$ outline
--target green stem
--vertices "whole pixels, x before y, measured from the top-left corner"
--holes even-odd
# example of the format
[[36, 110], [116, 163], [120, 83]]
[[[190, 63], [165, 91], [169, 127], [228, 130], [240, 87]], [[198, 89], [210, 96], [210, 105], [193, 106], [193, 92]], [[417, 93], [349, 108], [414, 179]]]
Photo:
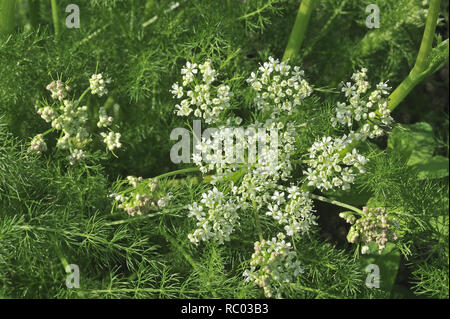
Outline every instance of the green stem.
[[311, 194], [311, 197], [314, 199], [331, 204], [345, 208], [349, 209], [359, 214], [359, 215], [363, 215], [363, 211], [351, 205], [347, 204], [334, 200], [318, 195]]
[[177, 170], [162, 174], [158, 176], [155, 177], [153, 177], [158, 179], [172, 176], [187, 173], [200, 171], [198, 167], [192, 167], [190, 168], [189, 168]]
[[55, 37], [56, 40], [60, 39], [59, 38], [60, 32], [60, 24], [59, 7], [57, 1], [58, 0], [51, 0], [52, 15], [54, 27]]
[[304, 59], [308, 54], [310, 54], [314, 46], [327, 34], [328, 30], [331, 26], [338, 15], [339, 16], [343, 11], [345, 6], [349, 0], [342, 0], [342, 1], [338, 8], [336, 9], [335, 10], [333, 14], [322, 28], [319, 33], [315, 38], [310, 41], [308, 41], [307, 46], [304, 50], [302, 55]]
[[0, 0], [0, 36], [4, 36], [8, 35], [13, 32], [15, 23], [15, 7], [16, 1], [14, 0]]
[[256, 15], [260, 14], [260, 13], [268, 8], [272, 3], [272, 1], [267, 1], [267, 3], [262, 7], [254, 11], [244, 15], [238, 18], [238, 20], [243, 20], [253, 16]]
[[433, 41], [435, 32], [436, 25], [440, 10], [440, 0], [431, 0], [428, 12], [424, 33], [418, 55], [412, 72], [422, 73], [426, 69], [427, 65], [426, 61], [431, 51]]
[[285, 52], [283, 58], [283, 62], [291, 59], [297, 55], [302, 45], [306, 32], [311, 14], [315, 0], [302, 0], [298, 12], [293, 28], [291, 32]]
[[410, 91], [428, 75], [427, 69], [429, 69], [428, 60], [432, 47], [433, 39], [434, 38], [437, 21], [440, 9], [440, 0], [431, 0], [422, 41], [415, 64], [409, 75], [404, 80], [392, 93], [389, 98], [389, 108], [391, 111], [395, 109], [402, 100], [408, 95]]
[[[389, 110], [392, 111], [399, 105], [414, 88], [418, 84], [429, 75], [436, 71], [448, 58], [448, 48], [446, 51], [446, 57], [431, 61], [429, 59], [430, 53], [432, 49], [432, 44], [440, 8], [440, 0], [431, 0], [422, 41], [416, 61], [413, 68], [408, 75], [390, 95], [388, 105]], [[340, 153], [343, 155], [355, 148], [361, 142], [355, 141], [348, 146]], [[440, 45], [448, 45], [448, 39]]]
[[78, 100], [76, 105], [79, 106], [81, 102], [89, 91], [90, 91], [90, 87], [89, 87], [87, 88], [86, 88], [84, 92], [82, 94]]

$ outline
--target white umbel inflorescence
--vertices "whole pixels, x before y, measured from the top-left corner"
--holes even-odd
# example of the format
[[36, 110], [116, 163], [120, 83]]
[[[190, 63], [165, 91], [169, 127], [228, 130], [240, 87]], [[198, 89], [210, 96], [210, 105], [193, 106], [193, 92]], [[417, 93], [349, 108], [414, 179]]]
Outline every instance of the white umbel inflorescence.
[[247, 81], [256, 93], [254, 101], [259, 110], [272, 112], [272, 117], [277, 117], [282, 114], [291, 114], [295, 112], [295, 107], [302, 104], [302, 101], [312, 93], [312, 89], [308, 82], [303, 78], [304, 73], [297, 65], [293, 68], [289, 65], [276, 59], [269, 57], [269, 61], [260, 66], [258, 71], [254, 74], [253, 71]]
[[[89, 128], [89, 114], [87, 105], [81, 105], [81, 98], [77, 101], [72, 100], [67, 98], [67, 94], [70, 89], [63, 81], [57, 80], [47, 85], [47, 90], [51, 91], [51, 96], [55, 100], [51, 105], [46, 101], [41, 102], [42, 105], [36, 105], [37, 112], [46, 123], [50, 123], [53, 129], [62, 132], [56, 143], [56, 147], [63, 150], [70, 149], [71, 153], [68, 157], [69, 163], [72, 165], [86, 158], [85, 146], [92, 140], [92, 133]], [[92, 94], [97, 94], [101, 96], [107, 93], [105, 85], [110, 80], [103, 80], [102, 74], [94, 74], [90, 79], [90, 89]], [[109, 132], [108, 134], [104, 133], [100, 133], [107, 145], [108, 149], [112, 150], [121, 146], [119, 141], [120, 133]], [[107, 127], [112, 124], [113, 120], [104, 107], [99, 107], [99, 118], [97, 124], [99, 128]], [[40, 140], [36, 139], [34, 148]]]
[[106, 83], [108, 83], [112, 80], [108, 79], [104, 79], [102, 74], [100, 73], [98, 74], [93, 74], [89, 80], [90, 84], [91, 93], [95, 95], [101, 96], [105, 95], [109, 92], [108, 91], [106, 87]]
[[58, 100], [60, 101], [64, 100], [67, 96], [68, 92], [70, 91], [70, 87], [62, 82], [61, 80], [52, 81], [52, 82], [46, 86], [46, 89], [50, 91], [52, 99]]
[[111, 125], [113, 121], [113, 117], [108, 115], [106, 110], [104, 107], [100, 107], [99, 110], [99, 119], [97, 123], [98, 128], [107, 127]]
[[308, 232], [311, 226], [316, 225], [316, 217], [313, 213], [313, 202], [309, 195], [309, 193], [300, 191], [299, 187], [294, 185], [284, 189], [280, 186], [280, 191], [276, 190], [271, 197], [272, 203], [267, 206], [268, 209], [265, 215], [272, 217], [278, 224], [283, 225], [287, 236], [293, 236], [298, 233], [303, 234]]
[[318, 140], [309, 148], [309, 168], [303, 173], [305, 174], [309, 185], [317, 188], [321, 190], [329, 190], [335, 188], [340, 188], [343, 190], [349, 189], [354, 180], [357, 173], [365, 173], [364, 166], [368, 160], [355, 149], [351, 152], [347, 152], [343, 157], [341, 153], [350, 143], [352, 139], [345, 135], [341, 138], [333, 138], [329, 136]]
[[78, 149], [74, 149], [70, 155], [69, 154], [68, 158], [70, 165], [74, 165], [82, 160], [86, 157], [86, 155], [85, 151]]
[[251, 282], [263, 289], [266, 297], [272, 297], [277, 288], [278, 282], [290, 283], [294, 281], [297, 276], [304, 272], [296, 253], [292, 248], [290, 243], [285, 241], [285, 236], [282, 232], [270, 240], [265, 240], [254, 242], [254, 251], [250, 263], [250, 269], [246, 269], [243, 274], [246, 281]]
[[45, 142], [42, 134], [38, 134], [32, 139], [30, 147], [28, 148], [28, 152], [33, 152], [39, 155], [46, 151], [47, 150], [47, 146]]
[[387, 82], [380, 82], [370, 94], [368, 92], [371, 86], [367, 79], [367, 69], [363, 68], [352, 75], [353, 82], [348, 82], [343, 85], [342, 91], [347, 99], [347, 103], [338, 103], [336, 109], [336, 116], [331, 119], [333, 126], [344, 125], [354, 130], [359, 125], [360, 130], [352, 134], [359, 140], [364, 140], [368, 138], [373, 138], [384, 135], [384, 131], [382, 127], [389, 127], [393, 122], [388, 105], [388, 96], [391, 88], [387, 84]]
[[103, 138], [103, 141], [106, 145], [109, 150], [112, 151], [117, 148], [120, 148], [122, 144], [121, 145], [120, 140], [121, 134], [116, 132], [111, 131], [107, 134], [103, 132], [100, 133]]
[[211, 240], [217, 241], [220, 243], [230, 240], [230, 236], [238, 222], [239, 218], [237, 211], [239, 207], [232, 199], [227, 197], [224, 193], [219, 191], [215, 186], [214, 188], [206, 193], [203, 193], [200, 203], [195, 202], [188, 206], [189, 212], [189, 217], [193, 217], [197, 219], [197, 229], [192, 233], [188, 235], [189, 240], [194, 243]]
[[233, 95], [228, 85], [223, 84], [216, 86], [212, 85], [216, 81], [217, 73], [212, 67], [209, 60], [203, 64], [199, 65], [188, 61], [185, 66], [181, 71], [183, 81], [181, 86], [177, 83], [173, 84], [171, 92], [175, 98], [180, 99], [179, 103], [175, 105], [176, 108], [175, 113], [179, 116], [189, 116], [192, 112], [195, 117], [204, 119], [206, 123], [215, 123], [220, 120], [220, 116], [230, 105], [230, 99]]

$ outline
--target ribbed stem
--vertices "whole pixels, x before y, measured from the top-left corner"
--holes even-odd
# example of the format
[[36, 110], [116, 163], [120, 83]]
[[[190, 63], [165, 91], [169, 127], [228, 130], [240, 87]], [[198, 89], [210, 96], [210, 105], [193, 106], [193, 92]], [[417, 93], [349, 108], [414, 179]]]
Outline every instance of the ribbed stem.
[[299, 52], [303, 42], [306, 32], [313, 7], [315, 0], [302, 0], [297, 15], [293, 28], [291, 32], [285, 52], [283, 57], [283, 61], [289, 60], [296, 56]]
[[431, 52], [434, 35], [438, 17], [440, 10], [440, 0], [431, 0], [428, 12], [424, 33], [418, 55], [414, 66], [413, 71], [419, 73], [424, 72], [427, 66], [426, 60], [430, 52]]
[[431, 51], [438, 17], [440, 10], [440, 0], [431, 0], [422, 41], [415, 64], [409, 75], [404, 80], [392, 93], [389, 98], [389, 108], [392, 112], [398, 105], [409, 93], [413, 88], [425, 78], [429, 74], [421, 74], [426, 71], [429, 66], [427, 63], [427, 59]]
[[54, 26], [55, 38], [57, 41], [59, 38], [61, 26], [60, 18], [59, 13], [59, 6], [57, 2], [57, 0], [51, 0], [52, 16]]

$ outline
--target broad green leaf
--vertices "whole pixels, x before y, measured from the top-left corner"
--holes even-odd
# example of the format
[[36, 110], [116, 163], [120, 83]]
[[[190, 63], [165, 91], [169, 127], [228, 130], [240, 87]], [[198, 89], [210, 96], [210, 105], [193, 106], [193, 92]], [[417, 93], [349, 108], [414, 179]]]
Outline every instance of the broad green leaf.
[[435, 156], [423, 162], [413, 165], [419, 170], [418, 177], [420, 179], [426, 179], [441, 178], [445, 177], [449, 175], [449, 159], [445, 157], [441, 156]]
[[428, 123], [421, 122], [410, 125], [400, 125], [394, 128], [388, 139], [388, 150], [395, 152], [399, 152], [403, 155], [405, 159], [408, 159], [408, 165], [413, 165], [425, 159], [432, 157], [436, 144], [434, 140], [432, 127]]
[[407, 162], [407, 165], [417, 168], [418, 174], [418, 179], [429, 179], [446, 177], [449, 173], [449, 162], [448, 158], [441, 156], [433, 156], [436, 145], [433, 135], [432, 127], [428, 124], [423, 122], [419, 122], [411, 125], [400, 125], [393, 130], [388, 140], [388, 150], [392, 152], [399, 152]]

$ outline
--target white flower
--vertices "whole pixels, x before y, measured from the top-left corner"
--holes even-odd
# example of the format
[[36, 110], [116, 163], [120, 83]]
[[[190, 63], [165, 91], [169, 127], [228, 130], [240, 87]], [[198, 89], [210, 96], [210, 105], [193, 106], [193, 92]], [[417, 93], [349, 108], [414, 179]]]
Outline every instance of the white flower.
[[182, 68], [181, 73], [183, 76], [183, 85], [186, 85], [192, 82], [195, 74], [197, 74], [198, 70], [195, 68], [197, 68], [197, 64], [193, 63], [192, 65], [190, 62], [187, 62], [184, 68]]
[[300, 262], [298, 260], [296, 252], [292, 250], [290, 243], [285, 242], [284, 235], [280, 233], [275, 237], [270, 240], [264, 240], [254, 243], [254, 251], [250, 263], [250, 269], [246, 269], [243, 273], [246, 282], [252, 282], [256, 285], [264, 289], [265, 297], [271, 297], [277, 290], [281, 283], [286, 283], [293, 282], [298, 275], [304, 272]]
[[202, 194], [201, 204], [195, 202], [191, 205], [188, 205], [189, 212], [188, 216], [196, 218], [197, 222], [197, 229], [192, 233], [188, 235], [189, 240], [194, 243], [211, 240], [217, 241], [220, 243], [230, 240], [230, 236], [238, 222], [239, 218], [237, 211], [238, 207], [232, 199], [225, 198], [224, 194], [215, 187], [211, 190]]
[[51, 93], [51, 97], [60, 101], [61, 101], [66, 98], [68, 91], [70, 91], [70, 87], [65, 84], [60, 80], [56, 80], [58, 81], [53, 81], [49, 84], [47, 85], [46, 89], [50, 91]]
[[247, 81], [255, 91], [256, 95], [254, 101], [259, 110], [272, 112], [272, 118], [275, 118], [282, 114], [291, 114], [295, 112], [295, 106], [300, 105], [303, 99], [307, 97], [312, 93], [312, 89], [306, 80], [302, 79], [303, 73], [297, 66], [292, 72], [290, 66], [276, 59], [269, 57], [269, 62], [265, 62], [259, 69], [257, 73], [251, 73], [250, 77]]
[[386, 96], [391, 88], [387, 84], [387, 82], [381, 82], [376, 86], [376, 90], [372, 91], [367, 98], [366, 93], [371, 86], [366, 80], [367, 69], [363, 69], [353, 74], [352, 79], [356, 83], [347, 82], [342, 89], [349, 103], [337, 103], [336, 112], [336, 116], [331, 119], [333, 126], [341, 125], [345, 125], [349, 127], [360, 125], [360, 132], [352, 136], [358, 140], [364, 140], [367, 138], [372, 138], [383, 135], [384, 132], [377, 123], [381, 122], [383, 125], [388, 126], [392, 124], [393, 120], [390, 113]]
[[342, 92], [345, 92], [345, 97], [352, 96], [355, 94], [355, 86], [353, 86], [351, 82], [348, 82], [344, 84], [342, 88]]
[[56, 115], [55, 110], [48, 106], [46, 106], [41, 108], [36, 112], [41, 116], [42, 120], [43, 119], [48, 123], [53, 121], [56, 117]]
[[93, 74], [89, 80], [90, 84], [91, 93], [95, 95], [102, 96], [107, 94], [108, 90], [106, 88], [105, 84], [110, 82], [112, 80], [108, 79], [104, 80], [102, 75], [101, 73], [99, 74]]
[[97, 125], [99, 128], [106, 127], [110, 126], [112, 124], [113, 120], [113, 118], [107, 114], [106, 110], [104, 107], [100, 107], [99, 110], [99, 121], [98, 119]]
[[223, 111], [230, 107], [230, 99], [233, 95], [228, 85], [220, 85], [216, 87], [211, 84], [215, 81], [216, 72], [212, 67], [209, 60], [199, 66], [201, 77], [203, 78], [199, 79], [197, 65], [187, 62], [181, 72], [183, 76], [183, 86], [178, 85], [178, 83], [173, 84], [171, 91], [175, 98], [180, 99], [184, 97], [179, 104], [175, 104], [175, 113], [179, 116], [188, 116], [193, 112], [195, 117], [204, 118], [206, 123], [211, 123], [218, 122]]
[[82, 150], [78, 149], [74, 149], [70, 155], [69, 154], [68, 158], [70, 165], [74, 165], [78, 162], [84, 159], [86, 155], [86, 153]]
[[309, 168], [304, 172], [309, 185], [322, 190], [327, 190], [338, 187], [344, 190], [349, 189], [354, 180], [357, 168], [361, 174], [364, 170], [364, 165], [369, 161], [354, 148], [352, 152], [348, 152], [342, 157], [341, 152], [351, 143], [353, 134], [349, 136], [345, 135], [341, 138], [324, 137], [313, 144], [309, 150]]
[[40, 155], [41, 153], [46, 151], [47, 150], [47, 146], [43, 138], [43, 136], [42, 134], [38, 134], [32, 139], [30, 147], [28, 148], [28, 152], [33, 152]]
[[103, 132], [100, 133], [103, 138], [104, 138], [103, 141], [107, 146], [110, 151], [111, 151], [117, 148], [120, 148], [122, 144], [120, 142], [121, 133], [116, 133], [112, 131], [111, 131], [107, 134]]
[[184, 93], [183, 91], [183, 87], [178, 85], [178, 83], [174, 83], [172, 86], [172, 88], [171, 93], [178, 98], [180, 98], [182, 97]]

